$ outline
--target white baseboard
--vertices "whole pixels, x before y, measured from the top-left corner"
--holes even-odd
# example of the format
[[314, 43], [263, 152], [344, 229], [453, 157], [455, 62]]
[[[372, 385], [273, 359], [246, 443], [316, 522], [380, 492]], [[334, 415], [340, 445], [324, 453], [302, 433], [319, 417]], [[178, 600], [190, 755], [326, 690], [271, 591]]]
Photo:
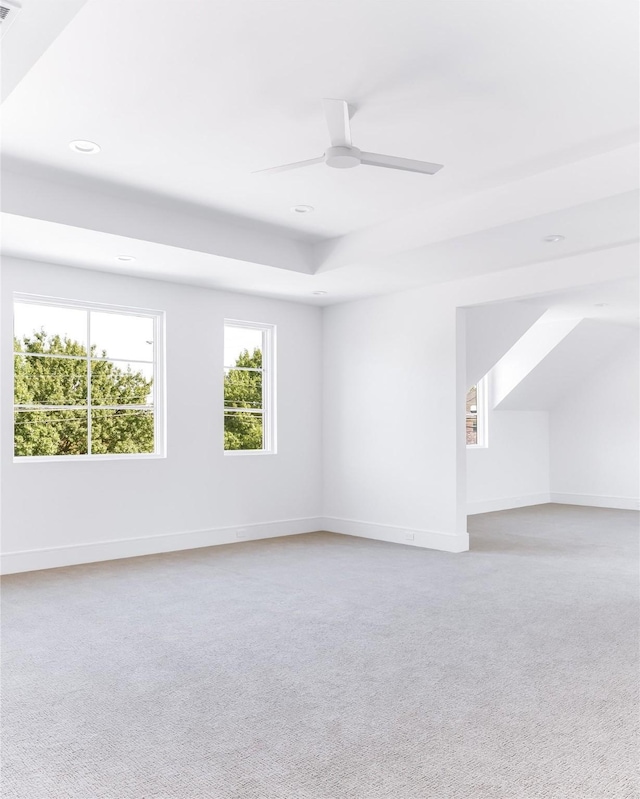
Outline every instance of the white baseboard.
[[440, 550], [455, 553], [463, 552], [469, 550], [469, 537], [467, 533], [455, 534], [399, 527], [325, 516], [323, 529], [329, 532], [425, 548]]
[[550, 493], [541, 493], [537, 494], [532, 494], [516, 496], [467, 503], [467, 514], [470, 515], [512, 509], [540, 504], [545, 504], [552, 501]]
[[598, 507], [617, 509], [636, 510], [640, 510], [640, 499], [632, 497], [627, 497], [600, 495], [592, 495], [568, 493], [560, 493], [552, 492], [550, 495], [550, 501], [554, 503]]
[[[217, 528], [107, 541], [4, 553], [1, 558], [1, 574], [7, 574], [45, 569], [183, 550], [276, 537], [308, 533], [324, 529], [324, 519], [316, 517], [284, 520], [255, 524], [238, 525], [233, 527]], [[242, 536], [238, 536], [238, 530], [243, 531]]]

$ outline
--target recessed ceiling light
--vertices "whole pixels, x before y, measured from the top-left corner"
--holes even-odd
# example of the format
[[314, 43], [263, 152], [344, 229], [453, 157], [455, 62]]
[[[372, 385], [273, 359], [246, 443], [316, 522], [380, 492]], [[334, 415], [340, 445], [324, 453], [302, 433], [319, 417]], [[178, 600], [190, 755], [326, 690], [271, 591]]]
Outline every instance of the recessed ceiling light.
[[315, 210], [313, 206], [307, 205], [298, 205], [291, 208], [294, 213], [299, 214], [307, 214], [312, 212]]
[[93, 142], [85, 140], [76, 140], [71, 142], [70, 143], [70, 147], [73, 151], [84, 154], [94, 154], [99, 153], [101, 149], [99, 145]]
[[134, 256], [126, 255], [117, 255], [117, 260], [124, 262], [131, 262], [136, 260]]
[[555, 235], [551, 235], [544, 237], [543, 241], [549, 243], [556, 243], [564, 240], [565, 236], [557, 234], [553, 234]]
[[317, 291], [313, 291], [313, 294], [317, 296], [322, 296], [327, 294], [328, 292], [324, 290], [315, 290]]

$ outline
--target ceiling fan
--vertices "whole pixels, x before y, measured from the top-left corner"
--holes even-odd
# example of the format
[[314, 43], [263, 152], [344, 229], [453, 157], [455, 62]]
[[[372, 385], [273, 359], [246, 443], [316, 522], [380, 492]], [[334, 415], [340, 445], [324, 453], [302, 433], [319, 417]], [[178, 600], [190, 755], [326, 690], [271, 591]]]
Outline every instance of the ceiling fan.
[[319, 157], [257, 171], [261, 173], [277, 173], [323, 163], [332, 168], [345, 169], [365, 165], [413, 172], [432, 175], [442, 169], [444, 165], [397, 157], [365, 152], [352, 145], [348, 105], [344, 99], [323, 99], [325, 117], [329, 131], [331, 146]]

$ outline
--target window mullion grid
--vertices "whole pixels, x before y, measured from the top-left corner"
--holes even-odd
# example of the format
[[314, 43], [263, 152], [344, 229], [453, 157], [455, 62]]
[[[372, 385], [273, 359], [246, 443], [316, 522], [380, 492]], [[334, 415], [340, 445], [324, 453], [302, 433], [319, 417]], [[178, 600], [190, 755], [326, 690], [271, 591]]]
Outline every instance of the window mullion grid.
[[87, 343], [86, 347], [87, 365], [87, 454], [92, 455], [92, 429], [91, 406], [91, 346], [91, 311], [87, 309]]
[[18, 356], [40, 358], [64, 359], [77, 360], [85, 360], [87, 356], [50, 353], [42, 353], [23, 351], [14, 351], [14, 356]]
[[[87, 405], [57, 405], [35, 404], [17, 404], [13, 407], [21, 411], [31, 411], [46, 410], [51, 411], [56, 410], [60, 411], [71, 410], [78, 410], [87, 411]], [[137, 404], [110, 404], [91, 406], [97, 410], [154, 410], [154, 405], [144, 404], [139, 403]]]
[[159, 439], [159, 415], [156, 406], [158, 405], [157, 392], [157, 380], [158, 376], [157, 371], [157, 351], [158, 329], [158, 318], [154, 316], [153, 323], [153, 344], [152, 349], [153, 355], [152, 382], [152, 399], [154, 408], [153, 413], [153, 449], [155, 454], [157, 452]]
[[[117, 315], [133, 315], [153, 319], [154, 330], [153, 353], [153, 360], [143, 359], [113, 358], [98, 356], [92, 357], [91, 342], [91, 310], [82, 303], [71, 301], [56, 301], [52, 299], [43, 299], [14, 293], [14, 301], [39, 305], [64, 308], [80, 308], [86, 312], [86, 351], [84, 356], [61, 353], [42, 353], [14, 350], [13, 355], [25, 358], [32, 357], [86, 361], [86, 405], [70, 405], [18, 404], [14, 403], [14, 410], [19, 412], [36, 411], [80, 411], [86, 414], [87, 424], [86, 432], [87, 456], [75, 456], [80, 458], [92, 456], [92, 420], [91, 416], [93, 408], [108, 410], [134, 410], [153, 413], [154, 427], [154, 447], [152, 455], [156, 455], [158, 451], [158, 442], [163, 434], [163, 427], [160, 423], [161, 416], [155, 401], [151, 404], [118, 404], [94, 406], [92, 402], [92, 361], [117, 362], [136, 364], [150, 364], [153, 369], [154, 398], [157, 393], [158, 380], [163, 377], [159, 363], [159, 355], [162, 351], [158, 339], [161, 329], [160, 312], [136, 313], [124, 308], [122, 310], [108, 307], [95, 310], [99, 312], [108, 312]], [[38, 459], [41, 456], [32, 456]]]
[[[223, 408], [224, 413], [230, 412], [251, 413], [259, 413], [263, 415], [263, 419], [267, 418], [268, 414], [265, 415], [265, 381], [268, 370], [262, 368], [224, 367], [224, 370], [231, 369], [235, 369], [238, 371], [247, 371], [259, 373], [262, 375], [262, 406], [258, 408], [226, 407]], [[264, 357], [264, 342], [263, 340], [262, 347], [263, 359]], [[264, 421], [263, 423], [263, 447], [264, 445]]]
[[[60, 359], [81, 360], [85, 360], [87, 356], [72, 355], [53, 353], [42, 353], [30, 352], [14, 351], [14, 356]], [[91, 356], [92, 361], [129, 363], [154, 364], [155, 360], [153, 361], [137, 359], [115, 358], [96, 356]]]
[[483, 446], [487, 445], [486, 429], [487, 425], [487, 377], [485, 376], [477, 383], [477, 421], [478, 443]]
[[262, 450], [241, 447], [237, 450], [225, 450], [225, 454], [249, 454], [257, 452], [271, 453], [275, 452], [276, 421], [274, 417], [275, 409], [275, 382], [273, 373], [275, 369], [275, 326], [271, 325], [234, 320], [225, 320], [225, 329], [232, 328], [259, 330], [261, 334], [262, 363], [261, 368], [230, 365], [224, 365], [225, 376], [235, 371], [253, 372], [261, 375], [261, 408], [224, 407], [225, 416], [237, 415], [244, 413], [262, 417]]
[[263, 328], [261, 335], [262, 367], [263, 366], [261, 383], [262, 399], [262, 450], [268, 449], [269, 436], [269, 432], [267, 428], [269, 423], [269, 413], [263, 411], [268, 410], [267, 401], [268, 394], [267, 387], [267, 383], [269, 379], [270, 369], [268, 361], [269, 356], [267, 343], [265, 340], [267, 337], [266, 332]]
[[[257, 413], [262, 414], [265, 421], [268, 417], [268, 414], [265, 414], [265, 382], [268, 371], [265, 364], [264, 368], [245, 367], [225, 366], [224, 371], [241, 371], [258, 373], [262, 375], [262, 406], [259, 408], [252, 408], [224, 407], [224, 413], [230, 412], [251, 413]], [[263, 330], [263, 338], [261, 343], [263, 358], [265, 357], [265, 345], [264, 341], [265, 333]], [[263, 449], [265, 443], [264, 426], [265, 422], [263, 420]]]

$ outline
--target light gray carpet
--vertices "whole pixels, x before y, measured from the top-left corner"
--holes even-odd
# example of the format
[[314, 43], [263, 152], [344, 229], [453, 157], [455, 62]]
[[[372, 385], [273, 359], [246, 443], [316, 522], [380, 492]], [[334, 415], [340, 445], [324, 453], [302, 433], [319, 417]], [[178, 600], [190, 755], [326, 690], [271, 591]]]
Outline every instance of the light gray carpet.
[[551, 505], [472, 517], [473, 552], [455, 555], [323, 533], [12, 576], [4, 580], [4, 799], [560, 799], [622, 799], [639, 796], [636, 772], [637, 667], [638, 515], [632, 512]]

